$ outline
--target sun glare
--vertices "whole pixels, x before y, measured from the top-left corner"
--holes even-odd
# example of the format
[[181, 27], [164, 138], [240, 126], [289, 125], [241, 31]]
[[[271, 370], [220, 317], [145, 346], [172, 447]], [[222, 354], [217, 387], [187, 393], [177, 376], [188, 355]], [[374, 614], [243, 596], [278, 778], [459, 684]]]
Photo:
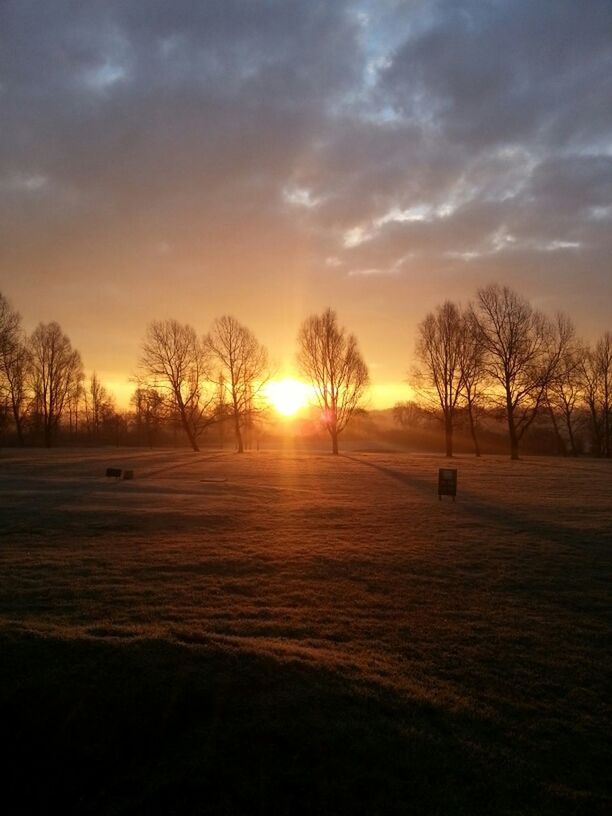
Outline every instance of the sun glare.
[[292, 416], [307, 405], [311, 392], [311, 388], [306, 383], [290, 378], [286, 378], [282, 380], [270, 382], [266, 389], [266, 395], [275, 410], [280, 414], [287, 417]]

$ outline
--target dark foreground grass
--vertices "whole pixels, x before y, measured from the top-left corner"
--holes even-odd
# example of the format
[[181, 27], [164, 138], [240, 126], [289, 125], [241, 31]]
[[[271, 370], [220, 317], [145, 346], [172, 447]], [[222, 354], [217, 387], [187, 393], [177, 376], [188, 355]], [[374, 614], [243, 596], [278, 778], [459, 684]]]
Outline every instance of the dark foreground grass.
[[139, 476], [132, 482], [109, 483], [101, 476], [108, 452], [15, 455], [0, 468], [0, 724], [6, 758], [0, 768], [2, 814], [386, 814], [602, 815], [610, 811], [606, 646], [610, 628], [609, 582], [612, 533], [612, 472], [607, 462], [461, 460], [459, 501], [439, 503], [435, 494], [436, 459], [388, 455], [342, 457], [282, 456], [189, 456], [186, 452], [124, 455]]
[[[602, 787], [607, 768], [605, 740], [583, 740], [562, 721], [533, 729], [534, 751], [522, 756], [496, 722], [453, 713], [425, 703], [411, 702], [380, 686], [353, 683], [340, 675], [290, 659], [283, 661], [239, 650], [155, 640], [63, 640], [15, 633], [1, 638], [3, 668], [0, 689], [0, 713], [7, 756], [3, 765], [5, 813], [154, 814], [568, 814], [606, 813], [606, 797]], [[567, 775], [570, 786], [544, 783]], [[540, 752], [545, 743], [556, 744], [557, 750]], [[575, 793], [576, 782], [585, 789], [581, 796]]]
[[[534, 767], [512, 752], [493, 723], [462, 718], [429, 705], [410, 703], [379, 687], [355, 686], [336, 674], [289, 660], [284, 662], [240, 651], [151, 640], [124, 642], [57, 639], [15, 635], [2, 638], [3, 667], [0, 700], [7, 755], [3, 799], [12, 813], [171, 814], [175, 813], [264, 814], [398, 814], [402, 813], [471, 814], [514, 813], [518, 814], [603, 813], [605, 801], [593, 790], [580, 799], [541, 785], [543, 772], [557, 777], [559, 768]], [[597, 760], [598, 745], [583, 746], [591, 771], [606, 772]], [[583, 764], [585, 756], [576, 755], [576, 764]]]

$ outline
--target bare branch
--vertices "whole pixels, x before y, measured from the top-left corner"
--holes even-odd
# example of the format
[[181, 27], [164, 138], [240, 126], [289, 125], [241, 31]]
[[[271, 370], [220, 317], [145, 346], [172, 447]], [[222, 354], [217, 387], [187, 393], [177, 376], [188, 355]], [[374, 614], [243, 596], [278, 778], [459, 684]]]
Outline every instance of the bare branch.
[[218, 382], [224, 393], [223, 400], [224, 414], [233, 419], [238, 453], [242, 453], [244, 449], [243, 430], [252, 422], [255, 415], [263, 410], [262, 392], [270, 377], [269, 364], [267, 350], [258, 341], [252, 331], [232, 316], [225, 315], [215, 320], [211, 331], [205, 341], [210, 351], [217, 360], [220, 374]]
[[152, 321], [148, 327], [143, 344], [140, 367], [146, 378], [146, 387], [164, 391], [168, 394], [194, 452], [199, 450], [198, 440], [204, 429], [214, 421], [214, 393], [210, 376], [210, 360], [206, 343], [198, 338], [194, 329], [175, 320]]
[[320, 315], [312, 315], [304, 321], [298, 335], [298, 365], [302, 376], [312, 384], [318, 404], [322, 411], [324, 425], [331, 436], [333, 453], [338, 454], [338, 437], [360, 406], [369, 383], [369, 372], [359, 350], [356, 338], [338, 325], [336, 312], [328, 308]]

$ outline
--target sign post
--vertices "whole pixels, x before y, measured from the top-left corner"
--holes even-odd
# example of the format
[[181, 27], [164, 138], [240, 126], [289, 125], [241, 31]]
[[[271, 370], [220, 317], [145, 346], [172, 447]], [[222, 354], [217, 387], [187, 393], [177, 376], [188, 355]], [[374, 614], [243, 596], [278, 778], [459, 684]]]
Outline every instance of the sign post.
[[439, 468], [438, 487], [438, 494], [440, 502], [443, 495], [447, 495], [452, 496], [454, 503], [457, 490], [457, 469], [443, 468]]

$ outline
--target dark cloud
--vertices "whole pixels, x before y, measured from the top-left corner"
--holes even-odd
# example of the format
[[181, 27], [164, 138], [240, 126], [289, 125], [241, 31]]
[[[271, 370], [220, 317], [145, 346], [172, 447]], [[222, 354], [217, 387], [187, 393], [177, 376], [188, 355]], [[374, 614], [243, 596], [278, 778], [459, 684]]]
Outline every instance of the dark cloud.
[[[443, 296], [468, 297], [468, 288], [495, 277], [525, 288], [528, 295], [571, 309], [578, 302], [583, 332], [609, 323], [612, 206], [612, 4], [607, 0], [487, 0], [364, 0], [360, 2], [316, 0], [176, 0], [6, 1], [0, 7], [0, 285], [28, 315], [74, 319], [98, 300], [106, 314], [122, 321], [128, 363], [144, 324], [162, 306], [203, 324], [219, 311], [235, 310], [291, 356], [294, 325], [306, 309], [332, 303], [357, 320], [369, 311], [399, 321], [406, 296], [416, 317]], [[401, 379], [406, 364], [393, 339], [381, 341], [385, 326], [373, 320], [364, 330], [374, 354], [390, 357], [385, 376]], [[96, 319], [83, 320], [81, 345], [90, 344], [91, 357], [101, 359], [105, 343]], [[583, 283], [591, 292], [588, 308]]]
[[535, 145], [542, 141], [546, 150], [562, 145], [579, 147], [609, 137], [612, 121], [612, 9], [608, 0], [589, 0], [584, 4], [577, 4], [572, 0], [517, 0], [513, 2], [449, 1], [437, 4], [438, 12], [430, 26], [418, 36], [409, 38], [396, 52], [381, 78], [381, 83], [391, 102], [403, 115], [436, 125], [449, 140], [465, 142], [470, 148], [529, 141]]

